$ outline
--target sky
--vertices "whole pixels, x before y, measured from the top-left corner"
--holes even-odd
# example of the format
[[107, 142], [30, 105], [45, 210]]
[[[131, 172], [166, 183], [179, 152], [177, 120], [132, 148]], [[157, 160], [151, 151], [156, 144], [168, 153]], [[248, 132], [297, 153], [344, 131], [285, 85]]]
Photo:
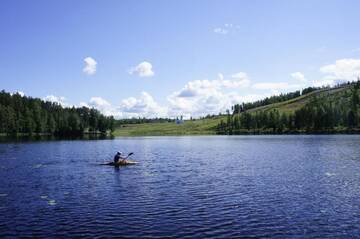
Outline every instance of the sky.
[[0, 89], [10, 92], [20, 92], [26, 95], [60, 103], [64, 106], [86, 106], [98, 108], [102, 113], [120, 118], [137, 117], [196, 117], [223, 112], [234, 104], [253, 101], [276, 94], [294, 91], [310, 86], [333, 85], [342, 81], [355, 81], [360, 74], [360, 13], [360, 0], [305, 0], [301, 1], [289, 0], [206, 0], [191, 0], [173, 1], [161, 0], [85, 1], [5, 0], [0, 2]]

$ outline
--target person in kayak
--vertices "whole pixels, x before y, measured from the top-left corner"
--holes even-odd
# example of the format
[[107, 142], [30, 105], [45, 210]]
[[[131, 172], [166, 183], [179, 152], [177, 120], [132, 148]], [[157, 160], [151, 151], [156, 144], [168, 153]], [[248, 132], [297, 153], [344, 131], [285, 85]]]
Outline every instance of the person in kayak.
[[121, 155], [123, 154], [121, 152], [117, 152], [115, 156], [114, 157], [114, 163], [118, 163], [120, 159], [123, 161], [127, 158], [123, 158]]

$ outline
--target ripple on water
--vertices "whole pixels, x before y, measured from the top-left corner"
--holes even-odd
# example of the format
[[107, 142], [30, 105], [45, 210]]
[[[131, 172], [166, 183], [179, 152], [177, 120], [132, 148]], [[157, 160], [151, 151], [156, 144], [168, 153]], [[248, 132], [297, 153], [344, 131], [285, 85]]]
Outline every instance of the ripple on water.
[[36, 169], [40, 168], [44, 166], [43, 164], [38, 164], [31, 166], [35, 169]]
[[[0, 170], [1, 185], [0, 198], [0, 210], [0, 236], [19, 237], [130, 237], [134, 238], [153, 237], [198, 238], [279, 237], [283, 238], [336, 237], [349, 238], [358, 236], [360, 228], [358, 221], [360, 213], [360, 161], [348, 159], [347, 154], [360, 158], [360, 150], [354, 142], [360, 140], [359, 136], [338, 136], [334, 137], [308, 136], [250, 136], [246, 137], [183, 137], [125, 138], [101, 141], [63, 141], [21, 144], [6, 150], [1, 161], [2, 166], [12, 170]], [[141, 162], [138, 166], [117, 169], [96, 166], [111, 152], [118, 148], [136, 152], [136, 160]], [[337, 155], [334, 150], [340, 146], [342, 153]]]

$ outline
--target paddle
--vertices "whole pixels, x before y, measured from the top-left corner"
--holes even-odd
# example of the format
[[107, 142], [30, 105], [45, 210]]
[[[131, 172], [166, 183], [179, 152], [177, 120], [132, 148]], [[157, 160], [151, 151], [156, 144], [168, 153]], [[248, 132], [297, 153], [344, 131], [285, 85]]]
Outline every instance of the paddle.
[[134, 154], [133, 152], [129, 153], [124, 159], [126, 159], [130, 156]]
[[[131, 152], [124, 158], [122, 158], [120, 159], [125, 160], [129, 157], [135, 153]], [[105, 163], [105, 162], [100, 165], [107, 165], [111, 162], [108, 163]]]

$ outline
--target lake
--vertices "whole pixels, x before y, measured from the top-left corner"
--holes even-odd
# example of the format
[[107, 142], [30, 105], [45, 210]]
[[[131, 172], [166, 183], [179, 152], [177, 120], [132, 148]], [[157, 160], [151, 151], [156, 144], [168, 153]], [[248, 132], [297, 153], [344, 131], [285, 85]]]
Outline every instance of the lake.
[[[192, 238], [275, 237], [321, 238], [325, 237], [344, 238], [360, 236], [360, 135], [279, 136], [232, 136], [116, 138], [112, 140], [77, 140], [0, 143], [0, 237], [93, 237], [123, 237], [127, 238], [154, 237]], [[117, 150], [127, 153], [134, 152], [132, 159], [138, 161], [139, 165], [117, 168], [98, 164], [111, 159]]]

